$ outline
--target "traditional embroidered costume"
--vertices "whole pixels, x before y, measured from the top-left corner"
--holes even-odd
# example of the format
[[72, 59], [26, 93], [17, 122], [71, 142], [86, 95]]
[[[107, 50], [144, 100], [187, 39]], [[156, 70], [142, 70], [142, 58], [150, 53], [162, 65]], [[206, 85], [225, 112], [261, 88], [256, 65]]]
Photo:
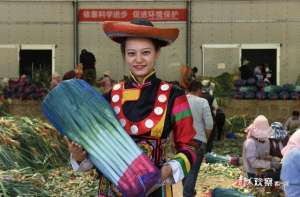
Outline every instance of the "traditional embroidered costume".
[[[196, 144], [192, 140], [196, 132], [193, 127], [193, 123], [191, 111], [184, 91], [180, 90], [165, 82], [157, 78], [154, 70], [144, 78], [143, 82], [138, 82], [133, 75], [126, 81], [121, 82], [113, 86], [112, 90], [106, 96], [114, 110], [118, 119], [128, 134], [130, 135], [157, 167], [161, 168], [166, 163], [172, 167], [172, 175], [166, 180], [164, 185], [150, 194], [149, 196], [172, 196], [172, 191], [171, 184], [182, 180], [188, 173], [195, 158], [195, 152]], [[107, 36], [116, 42], [120, 42], [129, 37], [138, 37], [155, 39], [161, 42], [161, 46], [165, 46], [173, 42], [178, 36], [178, 29], [163, 29], [145, 25], [135, 24], [128, 22], [104, 22], [103, 28]], [[100, 196], [122, 196], [115, 187], [104, 177], [100, 175], [99, 190]], [[165, 150], [166, 141], [172, 132], [173, 139], [176, 151], [172, 158], [167, 158]]]

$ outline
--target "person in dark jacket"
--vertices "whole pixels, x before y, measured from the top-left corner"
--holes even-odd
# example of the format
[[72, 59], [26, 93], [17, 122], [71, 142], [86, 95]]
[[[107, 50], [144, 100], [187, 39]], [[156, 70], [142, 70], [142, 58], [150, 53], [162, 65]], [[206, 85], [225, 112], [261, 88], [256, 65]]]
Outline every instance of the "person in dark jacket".
[[94, 54], [90, 52], [85, 49], [82, 49], [80, 56], [80, 62], [83, 66], [83, 70], [88, 69], [95, 69], [95, 64], [96, 60]]
[[273, 122], [271, 125], [272, 130], [272, 134], [269, 138], [270, 142], [270, 155], [273, 156], [280, 158], [282, 158], [281, 150], [287, 145], [289, 138], [288, 132], [284, 129], [283, 125], [279, 122]]
[[250, 63], [246, 58], [243, 62], [242, 66], [239, 69], [242, 81], [243, 80], [247, 80], [252, 77], [253, 77], [253, 73]]
[[198, 68], [197, 67], [193, 67], [192, 70], [191, 76], [192, 80], [196, 80], [196, 76], [198, 71]]
[[[280, 161], [282, 158], [283, 157], [281, 152], [283, 148], [287, 145], [289, 138], [287, 131], [284, 129], [283, 125], [279, 122], [274, 122], [271, 124], [272, 132], [270, 138], [269, 136], [270, 148], [270, 153], [269, 153], [271, 162], [272, 161]], [[266, 172], [266, 176], [269, 177], [273, 178], [273, 181], [279, 181], [280, 179], [281, 165], [278, 169], [274, 169]]]
[[224, 133], [223, 128], [225, 124], [226, 119], [225, 114], [222, 109], [218, 108], [216, 111], [215, 122], [217, 133], [217, 140], [221, 140], [222, 136], [223, 138]]
[[80, 57], [80, 63], [82, 64], [83, 74], [83, 80], [84, 80], [89, 83], [89, 84], [94, 85], [96, 81], [96, 69], [95, 67], [96, 59], [93, 53], [90, 52], [85, 49], [84, 48], [81, 52]]

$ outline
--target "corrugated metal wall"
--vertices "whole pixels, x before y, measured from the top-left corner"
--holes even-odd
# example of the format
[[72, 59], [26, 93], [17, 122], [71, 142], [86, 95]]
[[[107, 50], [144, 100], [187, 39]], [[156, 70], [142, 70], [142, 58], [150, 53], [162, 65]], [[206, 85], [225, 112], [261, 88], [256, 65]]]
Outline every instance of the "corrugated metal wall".
[[[220, 44], [224, 43], [228, 44], [233, 43], [239, 44], [244, 43], [282, 43], [280, 63], [281, 67], [281, 83], [294, 82], [300, 73], [299, 64], [300, 66], [300, 60], [299, 56], [300, 52], [300, 1], [294, 0], [265, 0], [257, 1], [217, 0], [215, 1], [193, 1], [192, 6], [192, 64], [198, 66], [202, 65], [202, 59], [200, 46], [203, 44]], [[205, 70], [211, 69], [210, 73], [215, 72], [216, 66], [207, 66]], [[230, 56], [223, 61], [230, 62]]]
[[[56, 44], [56, 72], [62, 73], [73, 68], [73, 18], [72, 1], [68, 2], [0, 2], [0, 44]], [[1, 75], [7, 72], [2, 66], [0, 70]], [[5, 53], [1, 53], [0, 58], [8, 58]], [[19, 65], [15, 65], [15, 69], [18, 69]]]
[[238, 71], [239, 65], [239, 49], [237, 48], [207, 48], [209, 49], [205, 49], [205, 59], [204, 64], [206, 65], [200, 69], [199, 68], [200, 72], [202, 68], [204, 69], [204, 75], [209, 76], [217, 76], [223, 73], [224, 72], [235, 73]]
[[19, 62], [19, 46], [17, 45], [3, 45], [1, 46], [0, 47], [0, 77], [6, 77], [13, 78], [19, 75], [19, 66], [18, 68]]
[[[97, 60], [96, 64], [97, 66], [97, 74], [102, 73], [105, 71], [110, 71], [115, 78], [119, 79], [123, 77], [124, 73], [127, 73], [127, 66], [123, 64], [123, 59], [120, 50], [119, 45], [111, 41], [103, 32], [101, 24], [97, 23], [79, 23], [79, 43], [80, 49], [85, 48], [92, 51], [95, 55]], [[174, 80], [178, 79], [179, 75], [179, 65], [185, 63], [185, 30], [186, 26], [185, 22], [169, 23], [171, 22], [157, 22], [153, 25], [161, 27], [176, 27], [180, 29], [180, 35], [176, 42], [172, 45], [166, 48], [162, 48], [160, 57], [157, 66], [158, 75], [163, 79]], [[159, 3], [147, 2], [92, 2], [88, 3], [80, 2], [79, 8], [121, 8], [125, 9], [144, 8], [185, 8], [185, 2], [161, 2]]]

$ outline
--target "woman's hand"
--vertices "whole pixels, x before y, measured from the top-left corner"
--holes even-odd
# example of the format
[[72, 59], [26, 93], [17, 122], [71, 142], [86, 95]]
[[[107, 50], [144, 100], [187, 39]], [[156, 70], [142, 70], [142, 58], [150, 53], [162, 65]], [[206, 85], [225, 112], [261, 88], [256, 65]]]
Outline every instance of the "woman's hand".
[[87, 154], [82, 147], [78, 144], [72, 141], [71, 141], [66, 137], [64, 137], [64, 138], [68, 145], [68, 149], [69, 151], [72, 156], [72, 158], [78, 162], [82, 162], [83, 160], [87, 158]]
[[162, 166], [161, 171], [161, 175], [162, 181], [165, 181], [170, 175], [171, 177], [172, 171], [172, 169], [170, 165], [168, 164], [166, 164]]
[[[169, 176], [171, 176], [172, 173], [172, 169], [170, 165], [168, 164], [166, 164], [162, 166], [161, 171], [161, 177], [163, 183]], [[162, 186], [159, 184], [154, 185], [147, 193], [146, 196], [147, 196], [156, 190], [160, 187]]]

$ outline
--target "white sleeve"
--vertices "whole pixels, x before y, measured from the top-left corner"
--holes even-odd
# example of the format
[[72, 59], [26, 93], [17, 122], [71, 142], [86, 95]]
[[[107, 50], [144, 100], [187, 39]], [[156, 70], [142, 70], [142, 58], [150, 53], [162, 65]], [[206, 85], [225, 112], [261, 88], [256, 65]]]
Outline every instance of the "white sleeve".
[[219, 107], [217, 101], [216, 97], [215, 99], [214, 97], [212, 104], [212, 106], [215, 112]]
[[171, 166], [172, 170], [172, 177], [168, 177], [165, 181], [166, 184], [174, 184], [180, 181], [184, 178], [184, 174], [180, 164], [178, 161], [174, 160], [171, 160], [166, 163], [169, 164]]
[[92, 167], [93, 169], [93, 165], [92, 162], [88, 159], [83, 160], [81, 163], [79, 163], [75, 160], [72, 158], [72, 154], [70, 158], [71, 165], [74, 171], [87, 171], [91, 169]]
[[205, 129], [209, 129], [209, 130], [213, 129], [213, 123], [214, 125], [212, 114], [208, 103], [205, 99], [205, 102], [203, 104], [203, 117]]

